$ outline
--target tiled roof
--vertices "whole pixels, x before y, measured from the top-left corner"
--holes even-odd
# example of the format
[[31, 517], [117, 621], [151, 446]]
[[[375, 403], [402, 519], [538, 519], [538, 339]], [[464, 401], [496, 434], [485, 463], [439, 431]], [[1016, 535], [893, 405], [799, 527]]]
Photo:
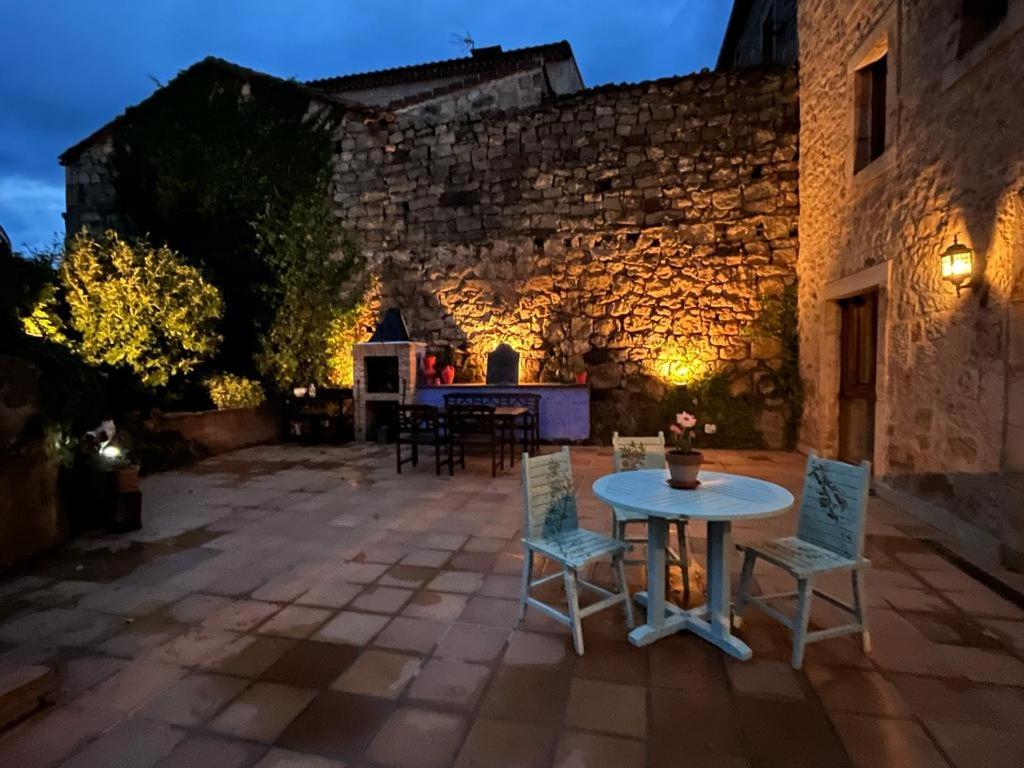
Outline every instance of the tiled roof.
[[504, 51], [498, 46], [475, 49], [470, 56], [341, 76], [310, 81], [306, 84], [315, 88], [329, 90], [334, 92], [355, 90], [455, 76], [467, 76], [504, 68], [522, 61], [541, 59], [551, 61], [570, 60], [573, 56], [570, 44], [564, 40], [559, 42]]

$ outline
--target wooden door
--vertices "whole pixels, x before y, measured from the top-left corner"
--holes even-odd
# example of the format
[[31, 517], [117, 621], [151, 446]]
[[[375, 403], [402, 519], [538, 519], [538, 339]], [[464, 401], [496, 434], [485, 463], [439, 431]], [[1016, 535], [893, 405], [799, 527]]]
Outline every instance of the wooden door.
[[876, 372], [878, 309], [878, 291], [841, 300], [841, 337], [839, 415], [839, 459], [856, 464], [863, 460], [872, 460], [873, 453], [876, 397]]

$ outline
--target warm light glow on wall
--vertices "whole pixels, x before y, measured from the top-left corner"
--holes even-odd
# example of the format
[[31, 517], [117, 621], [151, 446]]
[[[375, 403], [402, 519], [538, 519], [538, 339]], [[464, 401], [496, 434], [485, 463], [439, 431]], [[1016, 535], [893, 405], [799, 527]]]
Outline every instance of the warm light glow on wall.
[[677, 385], [692, 384], [713, 372], [715, 356], [706, 344], [686, 340], [670, 339], [661, 344], [651, 346], [657, 351], [648, 366], [652, 374], [666, 383]]

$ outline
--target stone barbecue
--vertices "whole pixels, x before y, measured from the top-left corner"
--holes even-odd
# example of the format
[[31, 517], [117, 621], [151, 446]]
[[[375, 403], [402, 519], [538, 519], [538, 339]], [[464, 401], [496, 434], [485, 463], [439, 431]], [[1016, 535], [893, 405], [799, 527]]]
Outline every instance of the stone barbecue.
[[396, 309], [388, 309], [369, 342], [353, 345], [354, 383], [353, 387], [355, 440], [375, 439], [383, 436], [382, 429], [392, 429], [396, 420], [395, 410], [398, 404], [415, 402], [418, 371], [427, 346], [423, 343], [410, 341], [401, 314]]

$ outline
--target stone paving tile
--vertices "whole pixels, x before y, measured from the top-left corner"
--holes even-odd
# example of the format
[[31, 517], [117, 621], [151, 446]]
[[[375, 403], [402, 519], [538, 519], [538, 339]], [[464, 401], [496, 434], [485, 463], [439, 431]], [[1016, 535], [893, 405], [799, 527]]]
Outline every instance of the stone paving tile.
[[255, 768], [345, 768], [342, 762], [316, 756], [305, 753], [276, 748], [271, 750], [256, 764]]
[[464, 718], [454, 714], [410, 707], [396, 710], [388, 719], [368, 747], [366, 755], [371, 761], [396, 768], [443, 768], [451, 763], [460, 745], [466, 726]]
[[123, 669], [87, 691], [75, 701], [76, 705], [83, 707], [94, 707], [129, 713], [143, 706], [187, 673], [183, 668], [168, 664], [145, 660], [136, 660], [127, 665]]
[[310, 753], [334, 760], [361, 759], [369, 743], [393, 709], [393, 703], [384, 699], [358, 695], [337, 691], [327, 691], [318, 695], [302, 713], [291, 722], [274, 744], [279, 747], [304, 753]]
[[727, 662], [726, 667], [734, 690], [739, 694], [772, 699], [800, 700], [805, 698], [805, 693], [800, 683], [799, 674], [784, 662], [759, 659], [752, 659], [747, 662]]
[[572, 681], [565, 723], [571, 727], [642, 738], [646, 735], [647, 725], [646, 688], [634, 685], [625, 685], [581, 678], [576, 678]]
[[575, 652], [565, 638], [559, 636], [528, 632], [517, 630], [512, 632], [508, 645], [502, 660], [503, 664], [511, 666], [544, 667], [553, 667], [557, 666], [567, 659], [569, 654]]
[[390, 649], [415, 652], [425, 654], [431, 652], [448, 630], [450, 625], [440, 621], [399, 616], [391, 620], [381, 633], [374, 639], [374, 644], [381, 647]]
[[987, 727], [982, 723], [970, 724], [924, 721], [924, 725], [936, 740], [941, 748], [957, 768], [971, 768], [975, 766], [983, 766], [987, 768], [1020, 768], [1024, 763], [1024, 739], [1020, 738], [1019, 731], [1009, 735], [1004, 731]]
[[358, 646], [365, 645], [385, 627], [391, 619], [387, 615], [372, 614], [353, 611], [342, 611], [313, 635], [313, 639]]
[[442, 571], [427, 585], [429, 590], [444, 592], [470, 594], [476, 592], [484, 585], [484, 574], [466, 571]]
[[453, 624], [437, 645], [434, 652], [437, 657], [467, 661], [488, 662], [497, 658], [504, 648], [511, 634], [509, 630], [471, 625]]
[[202, 723], [245, 689], [250, 684], [246, 679], [219, 675], [196, 673], [177, 681], [154, 698], [139, 711], [141, 715], [150, 719], [181, 726], [195, 726]]
[[237, 740], [197, 734], [191, 735], [179, 742], [165, 758], [156, 764], [157, 768], [180, 768], [184, 766], [209, 766], [217, 768], [239, 768], [252, 765], [265, 751], [266, 747]]
[[340, 608], [349, 604], [351, 600], [363, 591], [364, 586], [335, 580], [325, 580], [316, 584], [296, 599], [296, 603], [302, 605], [320, 606], [334, 608]]
[[289, 650], [260, 676], [261, 680], [281, 683], [304, 688], [326, 688], [355, 661], [360, 652], [360, 648], [335, 643], [312, 641], [300, 641]]
[[307, 637], [315, 632], [325, 624], [332, 615], [330, 610], [291, 605], [284, 608], [257, 629], [258, 633], [299, 639]]
[[243, 636], [230, 644], [222, 647], [202, 664], [202, 668], [212, 671], [249, 678], [256, 678], [280, 658], [297, 641], [284, 638]]
[[456, 760], [455, 768], [545, 768], [550, 765], [557, 732], [553, 727], [546, 728], [504, 720], [481, 717], [474, 721]]
[[548, 671], [503, 667], [499, 667], [485, 693], [480, 712], [488, 716], [532, 723], [540, 725], [561, 721], [568, 699], [571, 678], [566, 675], [553, 675]]
[[239, 738], [264, 742], [273, 742], [287, 726], [309, 703], [316, 695], [314, 691], [275, 683], [256, 682], [239, 696], [207, 725], [212, 730]]
[[421, 666], [421, 659], [417, 656], [386, 651], [366, 650], [331, 685], [331, 689], [356, 694], [392, 699], [397, 699], [412, 679], [419, 673]]
[[464, 595], [438, 592], [423, 590], [415, 594], [402, 610], [402, 614], [410, 617], [432, 619], [444, 621], [453, 621], [463, 612], [468, 601], [468, 596]]
[[477, 702], [491, 671], [489, 667], [465, 662], [433, 659], [425, 664], [408, 689], [408, 699], [467, 709], [473, 707]]
[[125, 756], [130, 754], [132, 766], [150, 766], [158, 764], [186, 735], [168, 724], [139, 717], [133, 717], [123, 722], [77, 753], [73, 757], [62, 764], [62, 768], [92, 768], [124, 764]]
[[519, 605], [518, 601], [478, 596], [470, 597], [465, 609], [459, 618], [460, 622], [507, 628], [513, 628], [518, 622]]
[[356, 610], [390, 614], [397, 613], [408, 601], [413, 594], [412, 590], [390, 587], [368, 586], [350, 603], [350, 607]]
[[644, 768], [646, 763], [644, 742], [634, 740], [576, 731], [565, 731], [559, 741], [554, 764], [555, 768], [575, 768], [582, 766], [589, 768]]
[[[884, 719], [864, 715], [837, 713], [831, 717], [854, 765], [858, 768], [875, 768], [879, 766], [897, 765], [912, 768], [949, 768], [949, 763], [936, 748], [923, 728], [916, 722], [904, 720]], [[979, 762], [974, 765], [991, 765], [984, 762]]]

